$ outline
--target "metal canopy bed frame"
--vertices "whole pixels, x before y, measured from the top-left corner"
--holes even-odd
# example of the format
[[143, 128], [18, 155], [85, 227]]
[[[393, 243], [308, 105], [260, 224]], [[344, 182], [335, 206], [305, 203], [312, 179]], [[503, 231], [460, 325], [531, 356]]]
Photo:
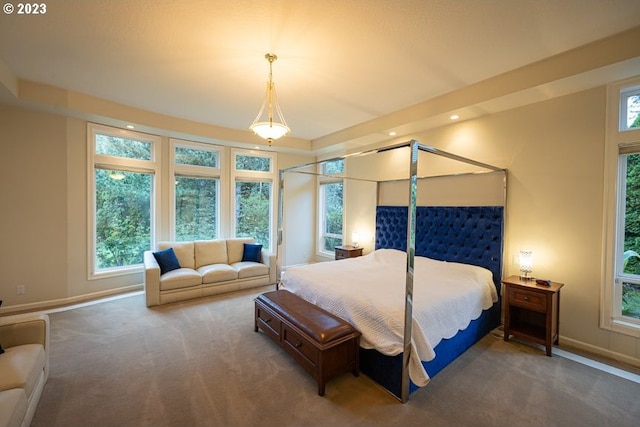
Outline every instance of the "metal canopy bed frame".
[[[409, 377], [409, 360], [411, 349], [415, 255], [425, 256], [444, 261], [468, 263], [482, 266], [490, 270], [499, 296], [502, 276], [502, 260], [507, 177], [507, 170], [424, 145], [414, 140], [387, 147], [365, 151], [283, 169], [279, 173], [279, 196], [277, 242], [277, 253], [278, 270], [282, 272], [282, 259], [284, 203], [284, 184], [286, 174], [293, 173], [335, 177], [321, 173], [317, 165], [356, 156], [366, 156], [409, 147], [409, 177], [400, 179], [409, 183], [406, 206], [379, 206], [376, 199], [376, 226], [375, 249], [385, 248], [398, 249], [407, 252], [404, 309], [404, 321], [403, 352], [395, 356], [386, 356], [374, 350], [361, 349], [361, 371], [379, 383], [404, 403], [408, 401], [410, 393], [417, 389]], [[475, 175], [488, 173], [502, 173], [502, 206], [485, 206], [461, 207], [465, 212], [451, 212], [455, 207], [440, 206], [436, 207], [418, 206], [418, 184], [424, 179], [448, 176]], [[442, 347], [450, 354], [442, 360], [422, 361], [431, 378], [500, 323], [500, 298], [492, 308], [483, 312], [481, 318], [472, 321], [469, 327], [462, 332], [467, 332], [461, 343], [444, 339], [435, 347], [436, 353]], [[429, 235], [443, 233], [433, 228], [445, 224], [445, 228], [457, 228], [467, 216], [474, 222], [479, 216], [483, 228], [491, 229], [489, 241], [483, 248], [468, 248], [461, 251], [459, 246], [452, 253], [442, 253], [442, 239], [450, 238], [442, 235], [434, 239]], [[418, 176], [420, 152], [446, 158], [474, 167], [480, 171], [458, 173], [442, 175]], [[478, 227], [474, 224], [466, 237], [454, 245], [468, 245], [469, 239], [484, 239], [473, 234]], [[375, 182], [379, 188], [381, 183], [398, 180], [374, 180], [350, 177], [340, 173], [339, 178]], [[415, 233], [419, 222], [418, 231], [427, 237], [426, 241]]]

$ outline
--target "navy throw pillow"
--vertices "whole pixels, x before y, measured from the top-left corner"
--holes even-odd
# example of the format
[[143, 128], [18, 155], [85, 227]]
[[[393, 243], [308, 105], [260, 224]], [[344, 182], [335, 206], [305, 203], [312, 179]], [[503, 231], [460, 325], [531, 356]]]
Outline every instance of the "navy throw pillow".
[[161, 273], [162, 274], [181, 268], [181, 267], [173, 249], [174, 248], [170, 248], [161, 251], [153, 252], [153, 255], [159, 265]]
[[261, 258], [262, 244], [250, 244], [244, 243], [243, 257], [242, 261], [260, 262]]

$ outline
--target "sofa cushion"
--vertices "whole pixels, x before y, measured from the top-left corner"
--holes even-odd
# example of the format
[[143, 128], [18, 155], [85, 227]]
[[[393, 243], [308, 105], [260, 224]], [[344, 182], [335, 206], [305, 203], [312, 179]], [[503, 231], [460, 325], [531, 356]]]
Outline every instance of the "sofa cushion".
[[202, 282], [205, 284], [234, 280], [238, 278], [238, 273], [236, 269], [225, 263], [226, 264], [215, 264], [201, 267], [198, 271], [202, 277]]
[[261, 262], [261, 258], [262, 244], [256, 244], [244, 243], [243, 246], [244, 247], [243, 254], [241, 261]]
[[159, 242], [157, 246], [159, 250], [169, 249], [169, 247], [173, 248], [181, 267], [195, 269], [194, 254], [194, 241], [188, 242]]
[[248, 261], [243, 261], [232, 264], [232, 266], [238, 273], [238, 278], [240, 279], [253, 277], [260, 276], [269, 275], [269, 268], [265, 264]]
[[214, 264], [228, 264], [227, 253], [227, 246], [225, 240], [199, 240], [195, 242], [195, 268], [197, 269], [203, 266]]
[[27, 344], [6, 348], [4, 353], [0, 358], [0, 391], [16, 388], [23, 388], [28, 396], [30, 397], [43, 371], [46, 361], [46, 356], [44, 346], [40, 344]]
[[228, 264], [233, 264], [241, 261], [243, 256], [245, 243], [254, 243], [254, 238], [234, 238], [232, 239], [227, 239], [227, 246]]
[[180, 264], [172, 247], [167, 249], [155, 252], [153, 252], [153, 255], [159, 265], [161, 274], [164, 274], [170, 271], [175, 270], [180, 268]]
[[2, 391], [0, 391], [0, 427], [21, 426], [26, 413], [28, 405], [28, 400], [24, 389], [18, 388]]
[[202, 283], [202, 279], [199, 273], [192, 269], [186, 268], [182, 268], [168, 272], [160, 277], [160, 290], [163, 291], [196, 286]]

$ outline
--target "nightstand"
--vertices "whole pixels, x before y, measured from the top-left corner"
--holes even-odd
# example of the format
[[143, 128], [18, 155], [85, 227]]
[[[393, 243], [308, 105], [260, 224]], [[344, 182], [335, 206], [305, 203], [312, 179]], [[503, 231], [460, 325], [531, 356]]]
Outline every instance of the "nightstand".
[[338, 260], [348, 258], [353, 258], [357, 257], [362, 256], [363, 252], [363, 247], [356, 247], [349, 245], [342, 246], [335, 246], [335, 259]]
[[502, 292], [505, 310], [504, 317], [504, 340], [508, 341], [510, 335], [517, 336], [545, 345], [547, 357], [552, 355], [552, 345], [559, 343], [559, 320], [560, 290], [565, 284], [552, 281], [550, 286], [540, 285], [536, 283], [535, 279], [523, 280], [514, 275], [502, 280], [503, 288]]

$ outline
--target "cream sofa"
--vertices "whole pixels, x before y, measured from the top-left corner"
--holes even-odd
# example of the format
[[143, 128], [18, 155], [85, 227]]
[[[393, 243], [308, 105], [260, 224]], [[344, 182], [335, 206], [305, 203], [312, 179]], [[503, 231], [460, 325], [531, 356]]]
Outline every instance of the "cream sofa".
[[178, 269], [161, 274], [160, 266], [151, 251], [144, 252], [144, 281], [147, 306], [152, 306], [249, 288], [267, 285], [276, 283], [276, 256], [263, 249], [259, 258], [260, 262], [242, 261], [244, 252], [244, 243], [253, 244], [254, 240], [250, 238], [231, 238], [214, 240], [200, 240], [185, 242], [158, 242], [157, 247], [158, 252], [172, 247], [180, 264]]
[[29, 426], [33, 417], [49, 373], [49, 344], [50, 332], [49, 319], [47, 315], [14, 315], [0, 318], [0, 343], [5, 351], [0, 357], [0, 427]]

